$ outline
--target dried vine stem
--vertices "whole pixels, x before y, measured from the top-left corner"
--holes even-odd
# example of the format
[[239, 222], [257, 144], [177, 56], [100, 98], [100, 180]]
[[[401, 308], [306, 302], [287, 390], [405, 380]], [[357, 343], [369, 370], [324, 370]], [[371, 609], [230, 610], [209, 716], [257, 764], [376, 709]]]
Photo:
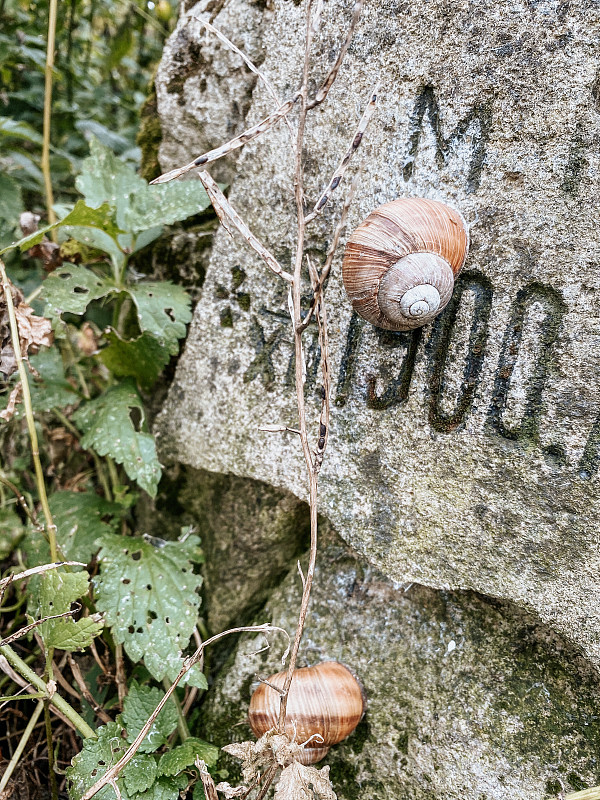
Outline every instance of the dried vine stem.
[[[310, 215], [305, 213], [303, 150], [307, 113], [325, 100], [338, 75], [360, 17], [363, 0], [356, 0], [350, 25], [337, 59], [315, 97], [309, 100], [308, 89], [312, 40], [317, 31], [322, 3], [318, 0], [307, 0], [305, 42], [300, 89], [292, 99], [280, 105], [277, 111], [229, 142], [196, 159], [189, 164], [166, 173], [153, 182], [160, 183], [174, 179], [199, 166], [218, 159], [269, 130], [295, 107], [299, 109], [295, 144], [294, 191], [297, 221], [297, 235], [292, 274], [286, 272], [261, 242], [254, 236], [239, 215], [231, 206], [207, 171], [201, 171], [199, 176], [221, 221], [229, 232], [235, 227], [275, 274], [290, 284], [289, 303], [294, 335], [296, 396], [299, 424], [298, 430], [292, 429], [299, 435], [308, 478], [311, 537], [309, 561], [306, 576], [301, 573], [303, 588], [299, 614], [284, 685], [280, 691], [279, 732], [285, 733], [287, 700], [295, 669], [308, 609], [316, 562], [318, 539], [317, 505], [318, 499], [318, 477], [328, 440], [330, 411], [330, 377], [326, 310], [323, 298], [323, 291], [356, 187], [355, 180], [345, 203], [321, 272], [307, 259], [313, 295], [309, 316], [317, 319], [321, 352], [322, 398], [316, 447], [311, 449], [308, 436], [304, 390], [305, 372], [302, 337], [309, 320], [302, 318], [301, 287], [305, 245], [306, 225], [317, 216], [341, 182], [351, 159], [359, 147], [377, 100], [377, 90], [371, 91], [368, 102], [350, 145]], [[124, 757], [80, 800], [90, 800], [93, 794], [113, 779], [136, 751], [131, 746]], [[261, 800], [267, 793], [278, 769], [275, 765], [266, 772], [256, 800]], [[138, 737], [140, 743], [165, 701], [166, 697]], [[292, 430], [287, 426], [262, 426], [269, 432]], [[179, 682], [183, 672], [172, 688]]]
[[186, 659], [178, 675], [146, 722], [133, 742], [115, 765], [105, 772], [101, 778], [83, 794], [80, 800], [89, 800], [108, 784], [113, 785], [120, 773], [135, 755], [156, 719], [184, 676], [200, 659], [205, 648], [209, 645], [231, 634], [245, 632], [260, 632], [277, 631], [282, 633], [289, 639], [287, 632], [281, 628], [266, 623], [258, 626], [248, 626], [233, 628], [215, 635], [203, 642], [191, 656]]

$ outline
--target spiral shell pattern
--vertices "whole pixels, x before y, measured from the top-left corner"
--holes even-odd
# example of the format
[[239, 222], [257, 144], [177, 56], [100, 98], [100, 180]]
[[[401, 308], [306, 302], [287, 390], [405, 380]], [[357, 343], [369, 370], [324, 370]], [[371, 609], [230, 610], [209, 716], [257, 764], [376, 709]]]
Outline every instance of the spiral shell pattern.
[[[285, 729], [288, 736], [299, 744], [308, 743], [304, 749], [301, 761], [306, 764], [315, 763], [325, 756], [330, 747], [348, 736], [358, 724], [365, 710], [365, 700], [362, 687], [346, 666], [336, 662], [331, 661], [295, 670], [288, 697]], [[249, 710], [249, 721], [254, 734], [258, 737], [277, 726], [280, 704], [280, 695], [268, 685], [261, 683], [252, 695]], [[268, 678], [269, 683], [279, 688], [283, 687], [287, 672], [281, 672]]]
[[424, 325], [440, 313], [451, 297], [454, 281], [466, 259], [469, 241], [467, 227], [460, 213], [442, 202], [420, 198], [401, 198], [376, 208], [352, 234], [347, 243], [342, 268], [344, 286], [354, 308], [359, 314], [378, 327], [390, 330], [409, 330]]

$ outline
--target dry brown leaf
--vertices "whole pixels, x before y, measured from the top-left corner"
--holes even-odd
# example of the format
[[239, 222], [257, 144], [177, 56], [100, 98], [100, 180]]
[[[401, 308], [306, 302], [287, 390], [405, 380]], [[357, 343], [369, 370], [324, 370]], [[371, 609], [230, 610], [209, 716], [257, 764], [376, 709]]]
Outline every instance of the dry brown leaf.
[[0, 414], [0, 418], [6, 421], [10, 421], [14, 415], [17, 405], [20, 400], [22, 392], [22, 385], [20, 381], [13, 389], [10, 394], [7, 406]]
[[[29, 249], [28, 254], [32, 257], [40, 258], [43, 262], [43, 267], [45, 271], [52, 271], [63, 263], [60, 246], [56, 243], [44, 236], [41, 242]], [[27, 211], [21, 214], [19, 222], [24, 236], [30, 235], [36, 232], [39, 226], [40, 216]]]
[[329, 778], [329, 767], [325, 766], [320, 770], [313, 766], [308, 766], [295, 761], [285, 768], [280, 775], [275, 791], [274, 800], [337, 800]]
[[205, 795], [207, 800], [218, 800], [217, 793], [213, 779], [208, 770], [206, 763], [197, 756], [195, 760], [195, 765], [199, 772]]
[[80, 351], [85, 355], [90, 356], [97, 352], [99, 348], [98, 344], [98, 340], [94, 329], [90, 323], [88, 321], [82, 325], [77, 337], [77, 345]]
[[223, 793], [225, 796], [226, 800], [233, 798], [242, 796], [246, 794], [248, 790], [246, 786], [239, 786], [235, 787], [231, 786], [228, 782], [220, 782], [216, 787], [216, 791]]
[[[41, 346], [50, 346], [54, 340], [50, 320], [35, 315], [32, 308], [25, 303], [22, 292], [11, 284], [11, 292], [19, 333], [21, 355], [24, 359], [31, 353], [36, 353]], [[12, 342], [8, 310], [3, 290], [0, 286], [0, 371], [6, 379], [18, 369]]]

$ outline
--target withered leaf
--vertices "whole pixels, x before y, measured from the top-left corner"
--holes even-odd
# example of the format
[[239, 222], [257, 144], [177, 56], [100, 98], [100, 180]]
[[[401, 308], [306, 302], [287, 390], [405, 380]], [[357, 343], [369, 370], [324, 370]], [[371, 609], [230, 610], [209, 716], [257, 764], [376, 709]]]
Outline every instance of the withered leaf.
[[[35, 315], [32, 308], [25, 303], [22, 292], [10, 283], [12, 297], [19, 334], [21, 355], [24, 359], [30, 354], [36, 353], [41, 346], [51, 346], [53, 339], [51, 324], [49, 320]], [[18, 369], [12, 342], [8, 309], [3, 289], [0, 285], [0, 371], [6, 379]]]
[[10, 421], [14, 415], [17, 405], [20, 400], [22, 392], [22, 385], [20, 381], [12, 390], [6, 407], [0, 414], [0, 418], [6, 421]]
[[308, 766], [295, 761], [285, 768], [280, 775], [275, 791], [274, 800], [336, 800], [336, 796], [329, 778], [329, 767], [325, 766], [320, 770], [313, 766]]
[[242, 796], [246, 794], [248, 790], [246, 786], [239, 786], [233, 787], [227, 782], [220, 782], [216, 787], [216, 791], [220, 792], [225, 795], [226, 800], [233, 798]]

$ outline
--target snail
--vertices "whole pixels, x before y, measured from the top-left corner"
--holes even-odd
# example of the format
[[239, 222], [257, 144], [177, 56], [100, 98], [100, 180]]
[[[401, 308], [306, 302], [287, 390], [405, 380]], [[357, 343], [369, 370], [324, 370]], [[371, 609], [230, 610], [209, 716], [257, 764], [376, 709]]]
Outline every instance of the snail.
[[451, 297], [455, 279], [465, 262], [469, 243], [468, 229], [460, 213], [442, 202], [420, 198], [400, 198], [380, 206], [354, 231], [347, 242], [342, 267], [343, 280], [346, 291], [356, 312], [379, 328], [397, 331], [406, 331], [425, 325], [441, 312]]
[[[321, 760], [332, 746], [348, 736], [356, 728], [365, 711], [365, 697], [361, 685], [345, 665], [331, 661], [295, 670], [288, 697], [285, 730], [289, 738], [300, 744], [307, 743], [299, 760], [305, 764], [311, 764]], [[262, 682], [252, 695], [249, 710], [249, 721], [254, 734], [258, 737], [277, 726], [280, 704], [280, 696], [277, 691]], [[286, 672], [280, 672], [268, 678], [268, 683], [281, 689], [284, 685]]]

